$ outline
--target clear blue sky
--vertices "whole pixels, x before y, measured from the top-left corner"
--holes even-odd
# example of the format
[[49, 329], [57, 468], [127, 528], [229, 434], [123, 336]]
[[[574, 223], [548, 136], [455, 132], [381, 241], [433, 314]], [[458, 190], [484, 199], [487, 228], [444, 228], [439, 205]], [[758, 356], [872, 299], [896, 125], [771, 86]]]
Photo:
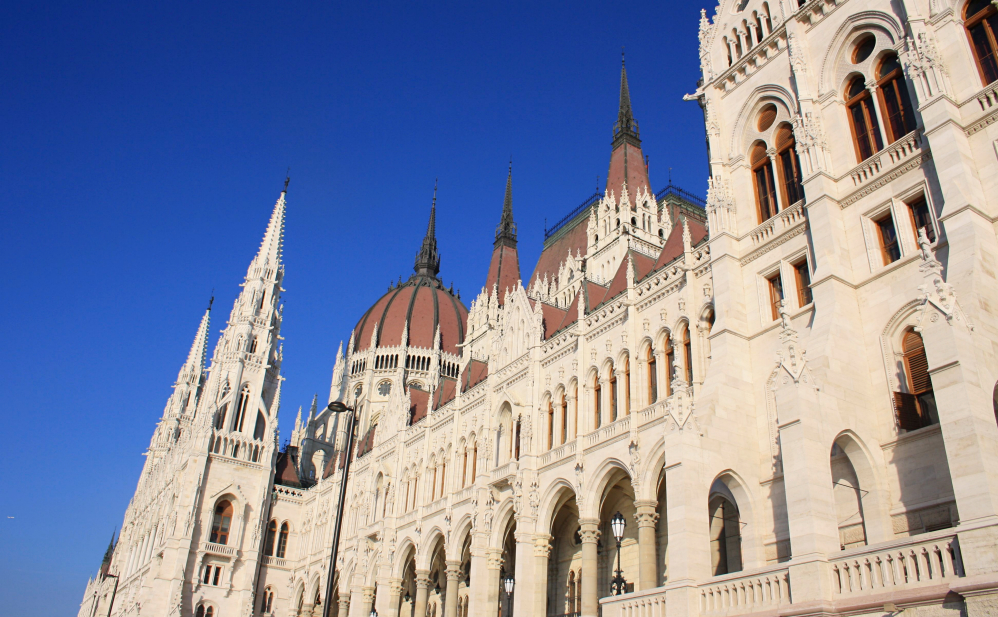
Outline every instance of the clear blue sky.
[[0, 25], [0, 111], [3, 121], [0, 173], [4, 196], [0, 243], [5, 271], [0, 317], [7, 333], [0, 364], [7, 379], [2, 402], [0, 614], [75, 615], [87, 577], [93, 574], [132, 494], [148, 443], [213, 288], [216, 294], [212, 347], [262, 235], [288, 166], [291, 172], [286, 238], [285, 348], [282, 441], [289, 436], [298, 406], [327, 393], [337, 346], [392, 280], [408, 275], [426, 224], [434, 179], [439, 177], [438, 233], [443, 279], [459, 288], [467, 305], [484, 283], [494, 232], [500, 215], [508, 158], [514, 160], [514, 206], [524, 278], [537, 262], [544, 226], [580, 204], [606, 175], [618, 98], [620, 47], [625, 44], [632, 97], [655, 189], [667, 185], [670, 166], [675, 183], [702, 195], [706, 189], [707, 165], [701, 111], [680, 97], [696, 88], [698, 9], [710, 3], [670, 1], [619, 3], [126, 3], [5, 3]]

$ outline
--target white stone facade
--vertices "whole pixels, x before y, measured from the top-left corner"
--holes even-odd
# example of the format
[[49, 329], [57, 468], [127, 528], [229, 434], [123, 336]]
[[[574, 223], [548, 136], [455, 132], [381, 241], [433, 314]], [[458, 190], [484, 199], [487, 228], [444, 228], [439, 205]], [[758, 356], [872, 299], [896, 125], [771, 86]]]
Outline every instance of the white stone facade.
[[[646, 190], [607, 195], [573, 224], [586, 226], [581, 253], [569, 250], [528, 289], [484, 289], [471, 305], [459, 356], [442, 351], [438, 331], [432, 348], [349, 344], [338, 356], [329, 398], [357, 408], [359, 450], [351, 466], [332, 613], [342, 617], [461, 617], [468, 615], [651, 617], [762, 615], [881, 615], [900, 608], [917, 615], [998, 615], [998, 235], [998, 82], [985, 85], [967, 34], [964, 0], [725, 0], [700, 26], [702, 83], [692, 96], [704, 109], [711, 167], [707, 237], [698, 241], [694, 224], [657, 215]], [[110, 564], [88, 584], [79, 615], [231, 616], [323, 614], [345, 424], [316, 408], [296, 425], [288, 454], [277, 453], [276, 417], [279, 401], [282, 196], [208, 371], [203, 368], [207, 315], [161, 422]], [[896, 55], [911, 105], [903, 119], [893, 116], [880, 74]], [[850, 105], [867, 97], [880, 140], [872, 155], [863, 157]], [[226, 543], [209, 542], [214, 510], [223, 499], [235, 509]], [[626, 519], [618, 556], [627, 594], [610, 595], [618, 551], [609, 524], [617, 511]], [[247, 386], [254, 429], [230, 424]], [[804, 198], [795, 200], [784, 169], [795, 154]], [[774, 175], [771, 216], [762, 218], [766, 165]], [[920, 338], [926, 366], [918, 373], [908, 345]], [[512, 607], [500, 585], [501, 571], [515, 577]], [[639, 223], [609, 224], [629, 208]], [[458, 375], [448, 397], [445, 378], [454, 364]], [[289, 486], [289, 472], [308, 488]], [[421, 404], [427, 416], [409, 422]]]

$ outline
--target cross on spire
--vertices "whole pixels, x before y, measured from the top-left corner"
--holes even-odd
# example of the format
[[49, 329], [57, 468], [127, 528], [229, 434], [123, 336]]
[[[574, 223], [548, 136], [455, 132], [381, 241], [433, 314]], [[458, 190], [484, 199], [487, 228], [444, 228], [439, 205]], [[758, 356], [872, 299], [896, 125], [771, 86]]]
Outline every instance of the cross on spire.
[[437, 183], [435, 179], [434, 192], [426, 235], [423, 240], [421, 248], [416, 257], [415, 262], [414, 269], [417, 275], [436, 278], [439, 272], [440, 260], [435, 237], [435, 210], [437, 187]]

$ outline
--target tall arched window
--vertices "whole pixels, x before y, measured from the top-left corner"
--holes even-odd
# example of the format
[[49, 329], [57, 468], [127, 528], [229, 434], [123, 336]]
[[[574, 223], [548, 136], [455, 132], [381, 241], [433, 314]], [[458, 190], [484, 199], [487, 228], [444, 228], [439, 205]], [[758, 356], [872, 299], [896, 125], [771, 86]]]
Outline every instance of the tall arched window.
[[684, 357], [686, 372], [686, 380], [688, 384], [693, 384], [693, 368], [690, 332], [688, 324], [683, 330], [683, 339]]
[[554, 419], [554, 408], [552, 400], [548, 400], [547, 407], [547, 422], [548, 444], [548, 449], [553, 448], [555, 442], [554, 439], [555, 426]]
[[248, 384], [242, 388], [237, 401], [236, 412], [234, 419], [233, 418], [232, 430], [241, 433], [250, 398], [250, 388]]
[[289, 533], [289, 524], [286, 522], [281, 525], [280, 532], [278, 539], [276, 554], [277, 558], [284, 558], [286, 553]]
[[757, 210], [760, 222], [766, 221], [777, 213], [776, 189], [773, 171], [765, 143], [760, 142], [752, 148], [750, 159], [757, 201]]
[[568, 430], [568, 403], [566, 394], [563, 390], [561, 394], [561, 420], [562, 424], [561, 429], [561, 438], [560, 443], [564, 444], [567, 440]]
[[521, 421], [519, 416], [516, 421], [515, 428], [515, 433], [513, 443], [514, 447], [513, 456], [514, 460], [519, 460], [520, 456], [521, 446]]
[[215, 507], [210, 537], [210, 542], [220, 544], [227, 544], [233, 512], [232, 504], [227, 500], [221, 500]]
[[277, 524], [276, 520], [271, 520], [267, 528], [264, 551], [264, 554], [268, 556], [274, 556], [274, 552], [277, 536]]
[[672, 396], [672, 381], [675, 369], [675, 350], [670, 336], [667, 332], [665, 339], [665, 351], [666, 365], [665, 367], [666, 379], [665, 383], [666, 387], [666, 396]]
[[250, 348], [250, 353], [256, 353], [258, 345], [258, 337], [254, 337], [251, 339]]
[[598, 373], [594, 377], [594, 428], [599, 428], [601, 425], [601, 384]]
[[973, 0], [968, 3], [964, 14], [965, 18], [964, 25], [967, 30], [976, 61], [984, 83], [989, 84], [998, 80], [998, 10], [990, 0]]
[[709, 501], [710, 522], [710, 540], [711, 568], [714, 576], [742, 571], [740, 522], [737, 506], [722, 495], [716, 495]]
[[463, 450], [462, 471], [461, 488], [465, 487], [467, 483], [467, 473], [468, 455], [467, 446]]
[[472, 466], [472, 482], [474, 482], [476, 477], [477, 471], [477, 463], [478, 453], [477, 444], [477, 440], [476, 440], [473, 447]]
[[800, 201], [804, 200], [804, 194], [802, 186], [802, 175], [800, 163], [796, 148], [794, 133], [789, 125], [782, 125], [779, 129], [776, 136], [777, 159], [779, 166], [779, 172], [784, 201], [787, 206], [793, 205]]
[[610, 421], [612, 422], [616, 420], [618, 411], [617, 407], [618, 389], [618, 384], [615, 367], [611, 364], [609, 368], [609, 385], [610, 389], [609, 393], [610, 397], [610, 401], [609, 405], [610, 409]]
[[218, 411], [216, 416], [215, 429], [220, 430], [223, 428], [225, 419], [227, 413], [228, 403], [225, 403]]
[[576, 592], [576, 584], [574, 571], [570, 571], [567, 587], [566, 596], [566, 613], [571, 614], [576, 612], [575, 602]]
[[857, 155], [859, 161], [865, 160], [880, 150], [883, 146], [876, 114], [871, 96], [866, 86], [863, 76], [858, 76], [851, 81], [847, 90], [846, 103]]
[[196, 617], [214, 617], [215, 613], [214, 611], [214, 607], [210, 606], [206, 606], [202, 604], [198, 606], [195, 613]]
[[895, 393], [895, 404], [899, 429], [912, 430], [939, 423], [923, 341], [920, 335], [912, 330], [903, 335], [902, 343], [903, 361], [908, 393]]
[[273, 608], [274, 593], [272, 589], [268, 587], [264, 590], [263, 597], [261, 603], [261, 612], [266, 614], [272, 612]]
[[658, 393], [657, 362], [653, 347], [649, 346], [647, 350], [647, 364], [648, 394], [648, 400], [649, 404], [657, 403]]
[[886, 57], [881, 63], [877, 73], [878, 77], [878, 91], [883, 115], [886, 119], [886, 126], [889, 142], [893, 143], [915, 129], [916, 125], [912, 106], [904, 79], [903, 71], [896, 55], [891, 55]]
[[258, 412], [258, 416], [256, 422], [254, 430], [254, 439], [259, 440], [263, 440], [266, 427], [266, 421], [264, 416], [262, 412]]
[[624, 415], [629, 415], [630, 411], [630, 381], [629, 358], [624, 358], [623, 374], [624, 380], [623, 385], [624, 393]]

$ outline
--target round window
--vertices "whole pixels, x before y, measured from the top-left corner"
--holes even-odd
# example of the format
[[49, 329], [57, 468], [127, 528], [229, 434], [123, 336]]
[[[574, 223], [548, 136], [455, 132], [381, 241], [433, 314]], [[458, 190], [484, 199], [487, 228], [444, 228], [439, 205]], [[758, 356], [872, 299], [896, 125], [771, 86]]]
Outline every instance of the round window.
[[777, 115], [777, 107], [771, 103], [764, 106], [759, 113], [758, 120], [758, 131], [761, 132], [767, 131], [775, 122]]
[[382, 381], [378, 386], [378, 393], [382, 396], [386, 396], [390, 394], [391, 390], [391, 381]]
[[863, 62], [871, 56], [876, 46], [876, 38], [872, 35], [866, 35], [857, 42], [854, 48], [852, 60], [853, 64], [858, 64]]

